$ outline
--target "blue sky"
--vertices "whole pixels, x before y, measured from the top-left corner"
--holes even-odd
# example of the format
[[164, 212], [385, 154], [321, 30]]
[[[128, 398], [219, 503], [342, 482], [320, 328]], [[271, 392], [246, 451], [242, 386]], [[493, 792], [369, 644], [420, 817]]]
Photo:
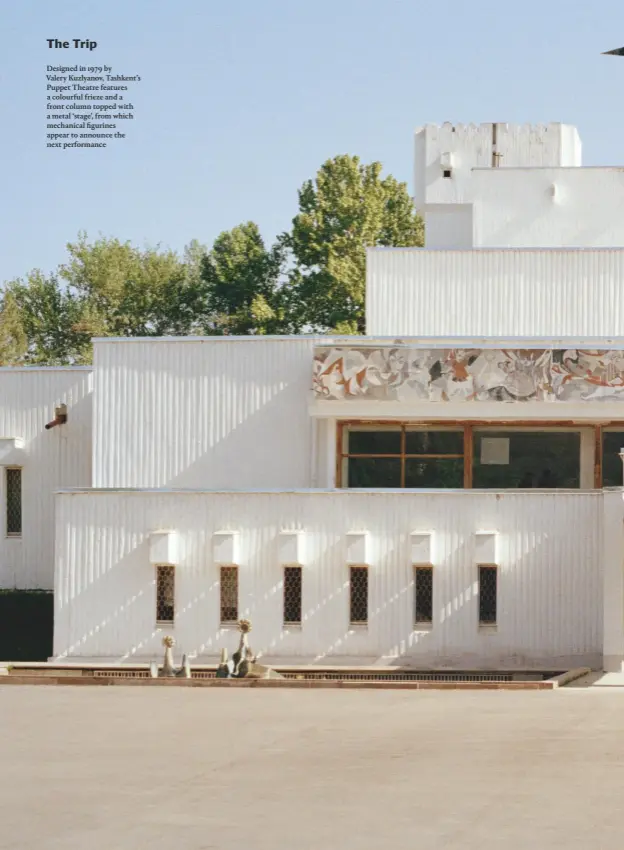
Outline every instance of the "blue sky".
[[[358, 154], [364, 161], [381, 160], [386, 171], [411, 184], [413, 130], [423, 122], [569, 122], [579, 127], [586, 165], [624, 164], [622, 93], [624, 89], [624, 58], [602, 57], [601, 51], [624, 45], [624, 3], [613, 0], [591, 4], [561, 0], [523, 0], [522, 4], [494, 0], [429, 2], [424, 0], [236, 0], [226, 3], [209, 0], [0, 0], [0, 108], [0, 281], [27, 274], [34, 267], [49, 272], [66, 258], [65, 244], [82, 231], [127, 239], [138, 245], [159, 243], [179, 250], [194, 237], [208, 244], [221, 232], [243, 221], [256, 220], [267, 242], [287, 227], [296, 211], [297, 189], [327, 158], [342, 153]], [[114, 72], [143, 76], [131, 95], [136, 117], [126, 139], [103, 150], [48, 150], [45, 146], [46, 64], [112, 64]], [[97, 40], [97, 51], [49, 50], [46, 38]]]

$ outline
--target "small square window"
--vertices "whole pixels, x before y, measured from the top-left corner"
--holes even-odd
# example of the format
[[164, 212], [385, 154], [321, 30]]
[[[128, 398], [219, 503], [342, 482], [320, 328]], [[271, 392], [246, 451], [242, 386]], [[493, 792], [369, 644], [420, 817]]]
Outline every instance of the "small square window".
[[444, 169], [443, 172], [443, 178], [449, 179], [452, 177], [452, 173], [451, 169]]

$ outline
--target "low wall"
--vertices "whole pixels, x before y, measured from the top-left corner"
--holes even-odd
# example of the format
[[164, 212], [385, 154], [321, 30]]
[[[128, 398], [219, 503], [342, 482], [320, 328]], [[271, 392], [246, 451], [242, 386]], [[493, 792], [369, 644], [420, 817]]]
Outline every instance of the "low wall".
[[[208, 661], [216, 658], [222, 645], [234, 649], [238, 635], [234, 629], [219, 626], [219, 567], [213, 560], [213, 533], [221, 531], [239, 531], [239, 615], [252, 619], [251, 646], [268, 660], [284, 663], [404, 663], [422, 668], [495, 669], [562, 669], [601, 665], [603, 616], [602, 533], [602, 492], [364, 491], [225, 493], [142, 491], [85, 491], [57, 495], [56, 578], [54, 657], [76, 659], [136, 660], [160, 656], [163, 631], [174, 634], [178, 651]], [[176, 570], [176, 621], [173, 629], [155, 626], [155, 570], [149, 559], [149, 533], [161, 529], [176, 529], [183, 549]], [[304, 530], [302, 626], [288, 629], [282, 626], [282, 569], [277, 538], [282, 530]], [[432, 560], [434, 572], [433, 623], [429, 629], [414, 629], [411, 533], [432, 531]], [[347, 534], [368, 531], [369, 617], [368, 627], [349, 627]], [[497, 532], [498, 614], [496, 629], [479, 627], [476, 532]]]

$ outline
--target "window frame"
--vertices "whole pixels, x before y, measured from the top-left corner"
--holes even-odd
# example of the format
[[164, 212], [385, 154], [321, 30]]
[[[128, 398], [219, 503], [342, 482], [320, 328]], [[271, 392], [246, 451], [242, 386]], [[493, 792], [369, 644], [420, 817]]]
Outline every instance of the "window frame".
[[[478, 574], [477, 579], [478, 624], [480, 629], [491, 630], [496, 630], [498, 626], [499, 616], [499, 596], [500, 590], [499, 575], [499, 565], [485, 563], [477, 565]], [[483, 620], [481, 616], [482, 612], [482, 607], [481, 602], [482, 596], [481, 592], [482, 586], [482, 572], [487, 571], [495, 576], [495, 616], [493, 620]]]
[[[338, 487], [350, 488], [341, 482], [348, 482], [348, 464], [350, 458], [373, 459], [395, 459], [400, 461], [400, 478], [399, 489], [405, 489], [406, 471], [406, 461], [411, 459], [436, 460], [434, 459], [449, 460], [464, 459], [466, 442], [464, 432], [463, 443], [463, 449], [461, 453], [415, 453], [406, 451], [407, 433], [435, 431], [439, 432], [443, 431], [461, 434], [465, 430], [456, 424], [433, 425], [429, 423], [398, 421], [380, 423], [363, 421], [355, 423], [339, 423], [337, 444], [338, 452], [337, 462], [340, 475], [337, 477]], [[392, 432], [400, 434], [400, 452], [386, 453], [370, 453], [350, 452], [348, 444], [350, 433], [366, 431]]]
[[[154, 566], [156, 571], [155, 586], [155, 618], [156, 626], [160, 627], [165, 626], [170, 628], [175, 626], [176, 618], [176, 583], [175, 566], [170, 564], [158, 564]], [[159, 600], [161, 595], [160, 590], [160, 582], [162, 571], [166, 571], [172, 578], [173, 589], [172, 610], [172, 616], [170, 620], [159, 618]]]
[[[240, 581], [239, 566], [236, 564], [221, 564], [219, 567], [219, 624], [226, 627], [236, 625], [240, 618]], [[224, 590], [223, 574], [225, 569], [233, 571], [236, 579], [235, 592], [235, 614], [234, 618], [224, 618], [223, 614], [225, 608], [223, 596]]]
[[[303, 619], [303, 573], [301, 564], [284, 564], [282, 582], [283, 586], [282, 601], [282, 624], [284, 628], [301, 628]], [[298, 573], [299, 589], [298, 587], [299, 596], [298, 603], [299, 611], [299, 620], [287, 620], [286, 616], [287, 610], [287, 584], [286, 577], [287, 571], [291, 571], [294, 575], [296, 570]]]
[[[413, 564], [413, 579], [414, 583], [413, 604], [413, 626], [415, 631], [429, 630], [433, 627], [434, 611], [434, 568], [432, 564]], [[430, 573], [431, 601], [431, 615], [429, 620], [418, 619], [418, 582], [417, 577], [419, 572], [423, 572], [426, 571]]]
[[[8, 465], [4, 467], [3, 479], [4, 495], [4, 530], [5, 538], [14, 540], [23, 538], [24, 513], [23, 508], [23, 495], [24, 491], [23, 484], [23, 467], [16, 465]], [[20, 528], [19, 532], [9, 531], [9, 473], [15, 471], [19, 472], [19, 494], [20, 498], [19, 511]]]
[[[335, 431], [335, 486], [340, 489], [357, 489], [348, 487], [348, 453], [345, 433], [354, 430], [396, 430], [397, 426], [404, 426], [411, 430], [464, 430], [464, 480], [463, 489], [473, 489], [473, 469], [474, 451], [473, 432], [489, 430], [494, 431], [509, 430], [528, 431], [575, 431], [581, 434], [581, 454], [583, 450], [583, 431], [593, 432], [594, 450], [594, 464], [593, 489], [600, 489], [603, 485], [603, 436], [605, 432], [616, 431], [624, 431], [624, 420], [610, 420], [601, 422], [564, 420], [516, 420], [510, 419], [490, 420], [460, 420], [456, 419], [438, 420], [439, 419], [413, 421], [400, 419], [382, 420], [362, 418], [364, 419], [337, 419]], [[578, 487], [579, 491], [593, 488], [591, 487]], [[373, 457], [383, 457], [383, 455], [369, 455]], [[579, 465], [583, 461], [579, 455]], [[394, 458], [401, 455], [389, 455]]]
[[[367, 564], [348, 564], [349, 575], [349, 579], [348, 583], [349, 587], [348, 603], [349, 609], [349, 629], [368, 629], [370, 617], [370, 591], [369, 568]], [[353, 572], [356, 570], [366, 576], [366, 620], [355, 620], [352, 618], [353, 610]]]

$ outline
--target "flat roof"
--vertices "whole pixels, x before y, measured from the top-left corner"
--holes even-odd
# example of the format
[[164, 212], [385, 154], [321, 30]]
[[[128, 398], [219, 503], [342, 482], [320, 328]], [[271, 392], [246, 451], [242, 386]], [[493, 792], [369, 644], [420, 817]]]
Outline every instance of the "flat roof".
[[[536, 494], [550, 494], [599, 495], [603, 490], [591, 489], [546, 489], [532, 488], [524, 490], [518, 489], [479, 489], [475, 488], [465, 489], [424, 488], [418, 489], [396, 488], [346, 488], [324, 489], [311, 488], [285, 489], [244, 489], [238, 490], [178, 488], [83, 488], [58, 489], [54, 491], [55, 495], [71, 495], [75, 496], [88, 495], [126, 494], [165, 495], [239, 495], [243, 496], [264, 495], [334, 495], [351, 496], [360, 494], [367, 495], [413, 495], [419, 493], [430, 495], [444, 495], [489, 494], [493, 495]], [[624, 488], [607, 488], [616, 491]]]
[[406, 336], [304, 335], [270, 336], [228, 336], [214, 337], [210, 336], [126, 337], [93, 338], [93, 344], [154, 344], [243, 343], [311, 341], [320, 347], [346, 347], [353, 348], [382, 346], [386, 347], [439, 348], [484, 348], [537, 349], [542, 348], [585, 349], [598, 350], [607, 349], [618, 350], [624, 348], [624, 337], [529, 337], [525, 336], [511, 337], [479, 337]]

